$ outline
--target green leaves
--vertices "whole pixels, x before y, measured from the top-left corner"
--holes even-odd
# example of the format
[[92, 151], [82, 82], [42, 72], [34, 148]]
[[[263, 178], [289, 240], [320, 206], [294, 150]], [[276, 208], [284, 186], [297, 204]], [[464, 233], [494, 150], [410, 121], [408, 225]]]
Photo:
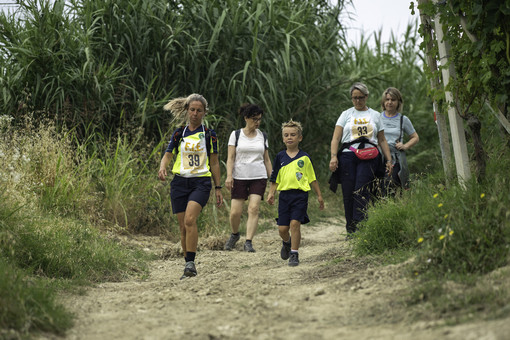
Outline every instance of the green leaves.
[[[49, 112], [62, 123], [86, 126], [91, 122], [108, 132], [122, 127], [128, 122], [144, 127], [148, 135], [159, 137], [159, 126], [168, 126], [170, 120], [160, 107], [171, 97], [197, 92], [208, 98], [213, 112], [220, 112], [225, 119], [216, 128], [219, 132], [236, 127], [242, 123], [236, 112], [239, 105], [249, 100], [265, 106], [266, 112], [278, 123], [264, 128], [274, 131], [271, 135], [279, 136], [279, 124], [293, 115], [297, 108], [301, 108], [295, 119], [304, 119], [319, 106], [336, 106], [332, 84], [337, 82], [340, 58], [339, 42], [342, 38], [343, 27], [337, 19], [344, 2], [331, 6], [322, 1], [303, 2], [258, 0], [254, 1], [194, 1], [186, 0], [171, 2], [157, 0], [149, 2], [140, 0], [100, 1], [62, 0], [54, 3], [29, 1], [21, 4], [19, 17], [0, 17], [0, 23], [6, 28], [0, 35], [6, 55], [14, 58], [0, 59], [0, 66], [6, 76], [0, 85], [5, 99], [0, 105], [5, 112], [11, 112], [18, 118], [29, 110]], [[27, 102], [22, 93], [24, 87], [31, 97], [24, 111], [18, 111], [19, 103]], [[276, 146], [279, 137], [269, 142]], [[319, 92], [327, 97], [318, 97]]]

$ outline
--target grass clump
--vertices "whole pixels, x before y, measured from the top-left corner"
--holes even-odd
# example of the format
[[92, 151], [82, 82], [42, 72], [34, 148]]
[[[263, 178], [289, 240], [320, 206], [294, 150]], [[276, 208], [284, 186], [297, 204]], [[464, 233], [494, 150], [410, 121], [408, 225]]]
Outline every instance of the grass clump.
[[26, 334], [31, 331], [35, 330], [55, 333], [60, 335], [65, 330], [72, 326], [72, 317], [62, 306], [55, 301], [55, 289], [44, 280], [33, 277], [24, 271], [19, 269], [7, 262], [5, 258], [0, 257], [0, 274], [2, 278], [0, 281], [0, 337], [4, 337], [9, 338], [9, 332], [13, 336], [16, 334]]
[[509, 267], [504, 267], [484, 275], [471, 274], [458, 276], [454, 279], [448, 280], [430, 280], [421, 278], [412, 287], [409, 294], [405, 299], [404, 303], [406, 307], [412, 310], [415, 319], [428, 320], [441, 319], [448, 324], [471, 321], [475, 315], [478, 320], [483, 319], [487, 320], [508, 317], [510, 313], [510, 287], [508, 283]]
[[479, 184], [473, 179], [464, 186], [456, 185], [447, 188], [440, 182], [431, 177], [418, 181], [411, 191], [404, 192], [401, 197], [390, 198], [379, 201], [368, 210], [368, 216], [354, 242], [354, 250], [358, 255], [381, 254], [394, 249], [415, 250], [417, 254], [415, 263], [418, 273], [430, 272], [439, 276], [450, 273], [457, 274], [487, 273], [508, 263], [510, 236], [510, 180], [503, 174], [497, 172], [487, 175], [492, 180]]
[[509, 168], [510, 162], [508, 150], [497, 150], [489, 157], [486, 181], [477, 182], [474, 178], [463, 185], [453, 184], [447, 187], [439, 178], [429, 176], [416, 182], [411, 190], [403, 193], [399, 196], [380, 200], [368, 209], [368, 218], [363, 224], [353, 243], [354, 252], [360, 256], [392, 257], [396, 253], [409, 255], [408, 274], [416, 281], [404, 303], [411, 307], [418, 318], [440, 318], [456, 323], [470, 320], [475, 316], [489, 318], [509, 316], [510, 288], [507, 283], [510, 248], [510, 178], [500, 170]]
[[52, 216], [37, 216], [37, 220], [31, 219], [24, 219], [16, 224], [3, 226], [3, 233], [9, 236], [1, 243], [6, 243], [1, 252], [2, 256], [18, 267], [23, 268], [35, 274], [51, 278], [68, 279], [79, 281], [116, 281], [122, 279], [123, 275], [130, 272], [143, 270], [142, 260], [145, 256], [140, 252], [128, 250], [117, 243], [106, 238], [96, 229], [73, 220], [59, 218]]
[[87, 172], [91, 163], [73, 145], [72, 133], [58, 132], [50, 122], [34, 126], [29, 119], [21, 126], [13, 127], [7, 116], [1, 116], [0, 155], [0, 251], [0, 337], [17, 338], [27, 337], [36, 332], [41, 331], [62, 334], [72, 325], [72, 315], [56, 302], [56, 295], [59, 291], [96, 282], [121, 280], [129, 275], [145, 273], [148, 256], [140, 250], [126, 248], [92, 224], [101, 215], [99, 195], [94, 189], [91, 173]]
[[148, 256], [140, 251], [127, 249], [112, 240], [105, 237], [97, 230], [75, 220], [58, 217], [36, 209], [27, 209], [14, 203], [4, 194], [0, 195], [2, 202], [0, 206], [0, 274], [2, 278], [0, 285], [0, 326], [6, 333], [8, 329], [19, 337], [33, 332], [42, 331], [61, 334], [72, 325], [72, 315], [56, 302], [56, 295], [59, 289], [94, 282], [120, 280], [126, 276], [147, 271], [144, 262]]

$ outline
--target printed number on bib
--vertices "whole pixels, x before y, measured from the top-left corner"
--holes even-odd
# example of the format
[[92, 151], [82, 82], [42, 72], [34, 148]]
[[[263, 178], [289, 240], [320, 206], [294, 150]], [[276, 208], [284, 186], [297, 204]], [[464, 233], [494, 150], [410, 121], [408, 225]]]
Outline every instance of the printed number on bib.
[[180, 174], [183, 176], [203, 175], [208, 173], [209, 171], [207, 163], [207, 159], [206, 142], [204, 137], [204, 133], [198, 133], [190, 136], [183, 137], [180, 145], [181, 157], [181, 165]]
[[366, 126], [358, 126], [357, 128], [358, 132], [358, 136], [365, 136], [368, 132], [368, 130]]
[[205, 151], [199, 152], [188, 152], [184, 151], [183, 156], [185, 156], [187, 161], [182, 162], [183, 167], [185, 171], [192, 173], [198, 173], [204, 166], [205, 161], [206, 157], [206, 153]]
[[367, 124], [365, 125], [353, 125], [352, 128], [351, 132], [353, 139], [356, 139], [361, 137], [365, 137], [369, 139], [372, 137], [373, 133], [373, 128], [371, 124]]
[[201, 163], [200, 156], [201, 155], [195, 154], [196, 155], [190, 154], [188, 156], [189, 162], [189, 166], [190, 168], [199, 167]]

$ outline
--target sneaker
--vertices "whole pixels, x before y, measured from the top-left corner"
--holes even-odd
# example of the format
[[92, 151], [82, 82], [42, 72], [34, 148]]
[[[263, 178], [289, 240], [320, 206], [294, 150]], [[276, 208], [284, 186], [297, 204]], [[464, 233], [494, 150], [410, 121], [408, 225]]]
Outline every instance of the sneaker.
[[197, 271], [195, 266], [194, 261], [188, 261], [186, 263], [183, 275], [181, 276], [181, 280], [188, 277], [193, 277], [197, 275]]
[[224, 247], [225, 250], [232, 250], [235, 246], [236, 242], [240, 239], [240, 235], [238, 233], [237, 235], [231, 234], [230, 237], [226, 243]]
[[244, 247], [244, 251], [247, 252], [255, 252], [255, 249], [253, 247], [251, 242], [245, 242]]
[[291, 255], [290, 256], [288, 264], [290, 266], [298, 266], [299, 264], [299, 256], [297, 252], [293, 252], [289, 254]]
[[291, 241], [290, 238], [288, 243], [287, 243], [283, 241], [282, 240], [281, 256], [282, 259], [285, 260], [289, 259], [291, 248]]

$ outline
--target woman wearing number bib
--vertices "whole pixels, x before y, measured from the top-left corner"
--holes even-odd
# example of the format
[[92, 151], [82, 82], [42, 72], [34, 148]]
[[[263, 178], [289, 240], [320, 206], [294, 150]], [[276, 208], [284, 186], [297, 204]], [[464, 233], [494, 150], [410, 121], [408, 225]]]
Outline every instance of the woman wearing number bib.
[[[387, 160], [386, 165], [386, 171], [391, 174], [391, 157], [388, 145], [384, 135], [383, 127], [380, 117], [380, 113], [367, 107], [366, 102], [369, 92], [366, 86], [362, 83], [354, 83], [349, 90], [354, 106], [341, 114], [337, 121], [331, 143], [331, 151], [330, 170], [335, 172], [339, 168], [339, 173], [342, 190], [348, 238], [357, 230], [357, 224], [365, 218], [365, 211], [371, 195], [371, 185], [375, 178], [375, 173], [381, 159], [381, 154], [371, 159], [360, 159], [356, 154], [359, 150], [372, 147], [379, 147]], [[339, 151], [340, 141], [343, 146]]]
[[184, 273], [181, 279], [198, 275], [195, 265], [195, 259], [198, 241], [197, 219], [202, 209], [208, 201], [211, 189], [211, 176], [215, 184], [216, 205], [220, 208], [223, 200], [220, 183], [220, 171], [217, 147], [216, 133], [212, 130], [207, 129], [202, 123], [208, 108], [207, 102], [203, 96], [194, 93], [186, 98], [176, 98], [164, 106], [165, 110], [171, 111], [176, 121], [181, 122], [187, 121], [187, 125], [176, 129], [161, 162], [158, 176], [163, 182], [167, 175], [167, 167], [175, 156], [172, 172], [175, 176], [171, 182], [171, 200], [173, 213], [177, 215], [181, 237], [181, 244], [186, 261]]

